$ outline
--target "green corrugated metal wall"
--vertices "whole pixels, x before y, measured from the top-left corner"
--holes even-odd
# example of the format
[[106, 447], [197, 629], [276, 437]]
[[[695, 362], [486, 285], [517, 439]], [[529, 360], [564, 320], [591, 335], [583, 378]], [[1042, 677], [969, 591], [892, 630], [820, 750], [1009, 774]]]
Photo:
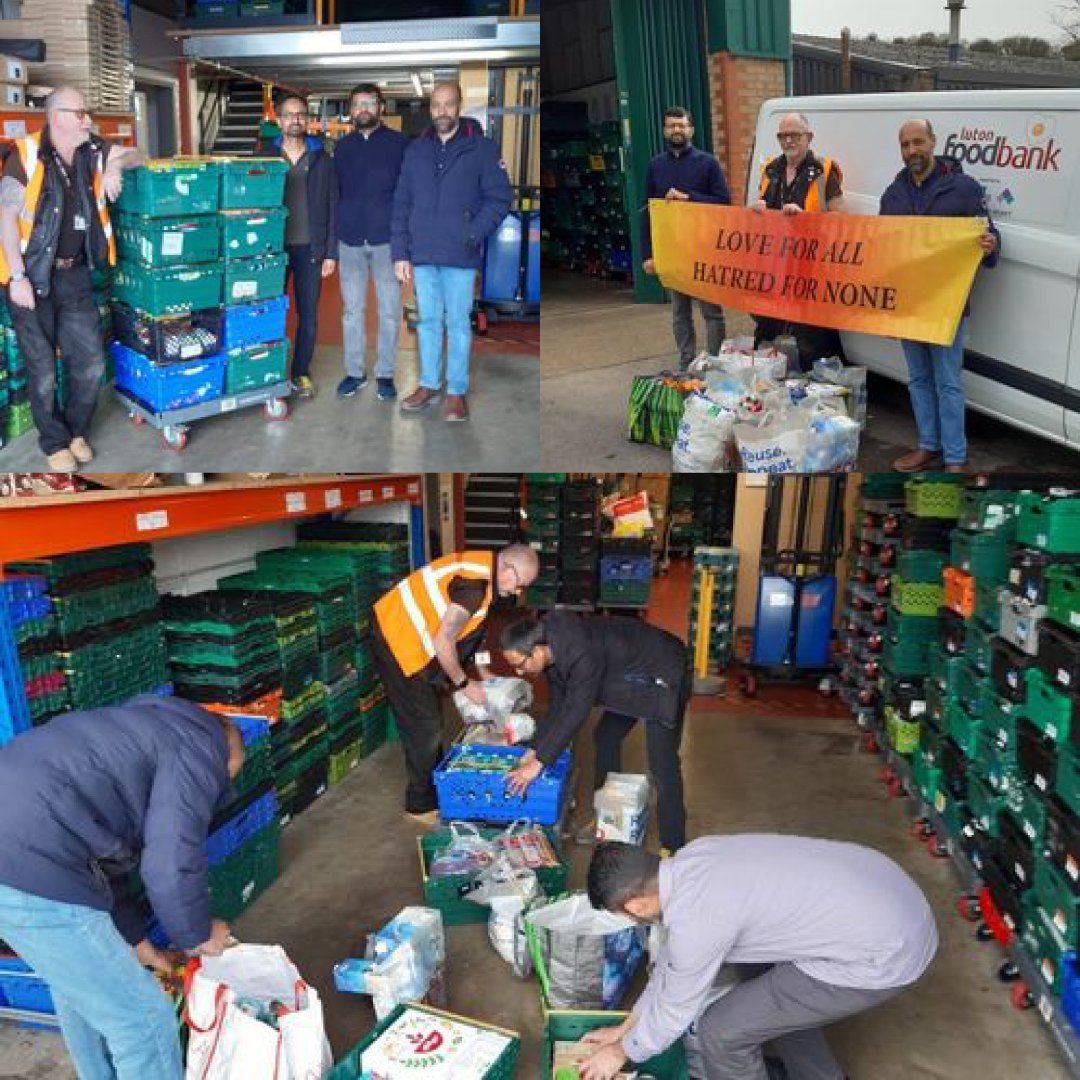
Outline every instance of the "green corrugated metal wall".
[[[667, 106], [680, 105], [690, 109], [695, 121], [695, 146], [705, 150], [712, 150], [704, 8], [701, 0], [611, 0], [613, 32], [626, 183], [627, 206], [631, 208], [631, 233], [635, 267], [641, 266], [639, 209], [643, 206], [644, 177], [650, 159], [663, 150], [662, 113]], [[639, 272], [635, 274], [635, 296], [638, 301], [660, 301], [663, 294], [656, 279]]]
[[705, 0], [708, 17], [708, 43], [710, 52], [727, 51], [737, 56], [762, 57], [789, 60], [791, 56], [790, 0]]

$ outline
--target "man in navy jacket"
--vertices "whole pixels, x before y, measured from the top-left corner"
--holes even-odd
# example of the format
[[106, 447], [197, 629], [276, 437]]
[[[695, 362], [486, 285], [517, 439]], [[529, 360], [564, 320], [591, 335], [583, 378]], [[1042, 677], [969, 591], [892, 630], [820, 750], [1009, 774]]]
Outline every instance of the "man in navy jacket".
[[[655, 274], [652, 246], [649, 199], [731, 204], [730, 192], [720, 164], [713, 155], [698, 150], [692, 144], [694, 130], [692, 117], [688, 110], [673, 106], [664, 112], [663, 129], [667, 150], [650, 161], [646, 176], [645, 204], [641, 214], [643, 267], [647, 274]], [[693, 317], [693, 298], [670, 289], [674, 334], [682, 368], [686, 369], [696, 356], [696, 335]], [[707, 350], [712, 355], [719, 354], [725, 332], [724, 314], [720, 305], [698, 300], [705, 324]]]
[[367, 83], [356, 86], [350, 96], [350, 114], [355, 130], [340, 141], [334, 155], [339, 193], [338, 234], [340, 245], [345, 376], [337, 388], [338, 397], [353, 397], [366, 383], [366, 305], [369, 276], [374, 279], [379, 325], [378, 356], [375, 370], [378, 399], [388, 401], [397, 397], [394, 378], [402, 311], [401, 288], [391, 259], [390, 240], [393, 201], [408, 140], [383, 122], [385, 99], [377, 84]]
[[[962, 320], [952, 345], [942, 346], [913, 341], [901, 341], [909, 369], [909, 389], [918, 431], [918, 448], [897, 458], [893, 467], [902, 472], [917, 472], [943, 460], [945, 471], [962, 473], [966, 470], [965, 401], [962, 380], [965, 326]], [[958, 161], [934, 154], [936, 139], [930, 121], [923, 119], [910, 119], [900, 129], [900, 147], [905, 166], [884, 193], [879, 204], [881, 215], [919, 215], [986, 218], [987, 228], [978, 241], [984, 254], [982, 265], [991, 268], [997, 263], [1001, 238], [990, 220], [982, 188], [975, 180], [965, 175]], [[964, 311], [965, 318], [971, 309], [968, 304]]]
[[499, 227], [510, 209], [513, 193], [496, 144], [484, 137], [478, 123], [461, 115], [462, 93], [458, 83], [443, 83], [435, 87], [430, 105], [433, 125], [408, 147], [394, 201], [391, 246], [397, 277], [404, 285], [414, 278], [419, 318], [420, 386], [401, 403], [405, 414], [423, 412], [440, 399], [443, 383], [443, 335], [447, 335], [445, 420], [467, 421], [472, 310], [477, 272], [482, 264], [485, 240]]
[[198, 954], [219, 955], [230, 938], [229, 925], [211, 918], [205, 841], [215, 808], [244, 763], [242, 742], [234, 724], [186, 701], [147, 695], [117, 707], [68, 714], [21, 735], [0, 750], [0, 784], [4, 805], [0, 820], [0, 936], [49, 984], [67, 1046], [79, 1077], [115, 1077], [119, 1080], [182, 1080], [183, 1070], [173, 1006], [144, 965], [168, 972], [170, 961], [145, 938], [146, 921], [127, 895], [126, 874], [138, 869], [154, 912], [168, 938], [177, 948]]

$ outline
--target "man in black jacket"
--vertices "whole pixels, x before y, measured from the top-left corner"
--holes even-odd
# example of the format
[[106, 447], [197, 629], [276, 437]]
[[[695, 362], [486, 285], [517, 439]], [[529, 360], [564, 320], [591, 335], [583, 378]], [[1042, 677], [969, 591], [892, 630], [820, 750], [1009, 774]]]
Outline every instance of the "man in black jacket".
[[677, 637], [645, 622], [630, 617], [588, 616], [557, 610], [542, 619], [526, 618], [508, 625], [499, 639], [505, 660], [519, 676], [546, 676], [550, 694], [547, 714], [533, 746], [510, 777], [510, 788], [521, 793], [572, 743], [596, 705], [606, 709], [594, 733], [596, 752], [594, 788], [602, 787], [609, 772], [621, 770], [621, 743], [638, 719], [644, 720], [648, 768], [657, 789], [659, 837], [662, 847], [671, 853], [685, 844], [685, 812], [679, 751], [685, 711], [693, 687], [687, 648]]
[[5, 807], [0, 817], [0, 935], [49, 985], [67, 1046], [79, 1077], [113, 1077], [120, 1080], [182, 1080], [183, 1070], [174, 1009], [144, 965], [169, 973], [170, 961], [145, 938], [146, 916], [129, 898], [126, 876], [137, 868], [157, 919], [174, 947], [196, 954], [219, 955], [231, 937], [228, 924], [211, 918], [205, 841], [216, 807], [243, 764], [243, 744], [232, 722], [184, 701], [147, 695], [117, 707], [68, 714], [21, 735], [0, 750], [0, 783]]
[[309, 373], [317, 338], [319, 301], [322, 280], [334, 274], [338, 257], [336, 222], [338, 187], [333, 160], [318, 138], [307, 134], [309, 115], [307, 102], [301, 97], [291, 94], [280, 101], [278, 108], [283, 135], [274, 144], [274, 150], [288, 162], [285, 199], [288, 216], [286, 227], [286, 251], [288, 258], [288, 273], [292, 279], [298, 319], [290, 377], [300, 397], [313, 397], [316, 389]]

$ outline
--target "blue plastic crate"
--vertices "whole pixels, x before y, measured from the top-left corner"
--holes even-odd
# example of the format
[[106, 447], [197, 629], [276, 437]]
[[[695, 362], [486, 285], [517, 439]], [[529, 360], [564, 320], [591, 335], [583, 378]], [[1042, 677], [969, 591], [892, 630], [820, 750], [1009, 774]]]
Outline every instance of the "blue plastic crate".
[[157, 365], [142, 355], [115, 342], [111, 346], [114, 361], [116, 386], [139, 400], [155, 412], [163, 412], [196, 404], [222, 397], [228, 357], [224, 354], [206, 357], [190, 363]]
[[632, 558], [602, 557], [600, 561], [600, 578], [601, 582], [618, 581], [632, 581], [643, 582], [650, 581], [652, 577], [652, 557]]
[[20, 958], [12, 955], [0, 955], [0, 1008], [9, 1008], [55, 1016], [56, 1010], [50, 991], [46, 983], [34, 973], [33, 969]]
[[277, 796], [275, 791], [270, 791], [253, 802], [236, 816], [210, 834], [207, 838], [205, 849], [210, 867], [224, 862], [245, 843], [277, 819]]
[[1068, 952], [1063, 955], [1061, 964], [1062, 974], [1062, 992], [1061, 1003], [1063, 1011], [1075, 1031], [1080, 1035], [1080, 971], [1077, 966], [1077, 952]]
[[52, 602], [47, 593], [47, 579], [40, 575], [13, 575], [0, 582], [0, 603], [6, 611], [14, 628], [29, 620], [45, 617], [52, 609]]
[[0, 604], [0, 746], [22, 732], [28, 730], [32, 724], [15, 634], [14, 613], [19, 602], [20, 586], [11, 580], [0, 581], [0, 596], [5, 598]]
[[255, 303], [227, 306], [225, 310], [223, 337], [223, 348], [225, 352], [240, 347], [280, 340], [286, 338], [286, 321], [289, 303], [286, 295], [274, 299]]
[[230, 718], [241, 734], [244, 747], [247, 751], [255, 744], [264, 739], [270, 739], [270, 725], [268, 720], [260, 716], [237, 713], [231, 713]]
[[440, 813], [444, 820], [467, 820], [497, 822], [524, 820], [547, 825], [555, 824], [560, 818], [564, 804], [569, 794], [570, 752], [565, 752], [532, 783], [524, 797], [513, 795], [506, 789], [506, 774], [451, 769], [452, 764], [461, 754], [482, 749], [485, 754], [495, 757], [520, 759], [524, 754], [524, 749], [515, 747], [482, 747], [455, 745], [435, 771], [434, 778]]

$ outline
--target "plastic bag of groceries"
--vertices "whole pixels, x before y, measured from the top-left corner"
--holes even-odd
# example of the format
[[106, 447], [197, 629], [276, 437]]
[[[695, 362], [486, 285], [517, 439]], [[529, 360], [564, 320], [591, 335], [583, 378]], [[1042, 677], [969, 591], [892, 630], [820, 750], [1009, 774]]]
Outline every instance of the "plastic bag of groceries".
[[803, 463], [807, 455], [812, 437], [809, 424], [810, 416], [808, 410], [793, 409], [783, 413], [769, 413], [760, 425], [748, 423], [735, 424], [734, 430], [742, 471], [761, 473], [793, 473], [805, 471]]
[[707, 394], [696, 392], [688, 397], [672, 453], [673, 472], [726, 472], [732, 470], [735, 456], [734, 431], [737, 415], [733, 410], [715, 401]]
[[860, 425], [846, 413], [826, 406], [819, 401], [812, 410], [809, 425], [811, 436], [802, 469], [807, 472], [825, 472], [850, 471], [856, 467], [859, 447]]
[[479, 724], [500, 725], [504, 718], [515, 713], [526, 712], [531, 705], [533, 697], [531, 685], [525, 680], [514, 677], [491, 677], [483, 681], [488, 701], [483, 705], [478, 705], [469, 699], [463, 691], [454, 692], [453, 700], [465, 724]]
[[812, 377], [818, 383], [843, 387], [848, 393], [848, 413], [861, 426], [865, 425], [867, 413], [867, 369], [863, 367], [845, 366], [837, 356], [815, 360]]
[[543, 895], [535, 870], [514, 866], [506, 854], [500, 856], [477, 877], [475, 888], [468, 894], [469, 900], [489, 907], [488, 936], [493, 947], [519, 977], [531, 975], [532, 965], [522, 915], [529, 905]]

